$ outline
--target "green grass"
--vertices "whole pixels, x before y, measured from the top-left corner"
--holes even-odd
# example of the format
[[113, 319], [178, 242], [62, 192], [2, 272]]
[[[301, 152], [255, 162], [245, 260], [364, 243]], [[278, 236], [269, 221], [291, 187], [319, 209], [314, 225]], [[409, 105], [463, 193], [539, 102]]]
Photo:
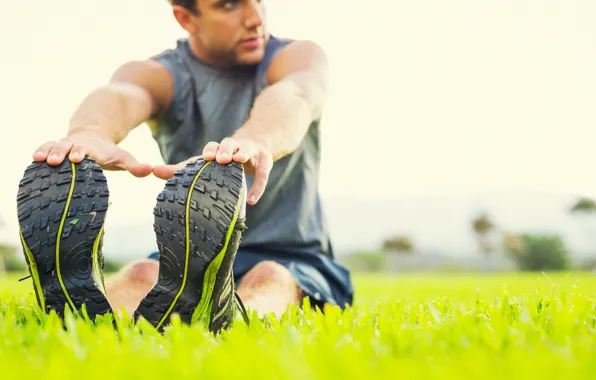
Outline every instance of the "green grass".
[[323, 379], [338, 378], [521, 379], [538, 378], [556, 379], [593, 378], [596, 371], [596, 275], [581, 273], [546, 275], [535, 274], [464, 275], [411, 275], [396, 277], [373, 275], [355, 275], [356, 299], [355, 307], [342, 313], [336, 308], [329, 308], [324, 315], [318, 312], [293, 309], [280, 321], [255, 319], [249, 328], [240, 323], [220, 336], [212, 337], [200, 326], [188, 327], [177, 323], [161, 336], [145, 324], [130, 326], [121, 320], [122, 327], [116, 332], [107, 321], [94, 326], [80, 318], [66, 317], [66, 332], [55, 316], [41, 315], [35, 305], [30, 280], [18, 283], [15, 276], [0, 278], [0, 370], [5, 378], [31, 378], [38, 376], [66, 379], [149, 378], [230, 378]]

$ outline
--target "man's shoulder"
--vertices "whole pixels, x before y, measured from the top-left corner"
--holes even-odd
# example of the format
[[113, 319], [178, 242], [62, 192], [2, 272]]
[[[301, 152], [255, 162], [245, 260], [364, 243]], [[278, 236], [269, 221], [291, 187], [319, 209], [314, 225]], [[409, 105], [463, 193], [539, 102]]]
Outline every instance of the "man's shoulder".
[[269, 34], [268, 44], [275, 45], [279, 44], [280, 45], [284, 45], [297, 40], [289, 37], [282, 37], [277, 35], [271, 34]]
[[283, 50], [287, 46], [292, 43], [296, 41], [296, 40], [289, 38], [280, 37], [270, 34], [267, 43], [266, 43], [264, 55], [262, 59], [259, 64], [258, 73], [263, 76], [267, 71], [271, 63], [277, 54]]
[[277, 53], [288, 45], [297, 41], [297, 40], [291, 38], [283, 37], [279, 37], [275, 35], [270, 35], [265, 48], [265, 57], [277, 54]]
[[174, 42], [173, 46], [167, 47], [149, 57], [153, 60], [172, 59], [177, 60], [181, 60], [183, 56], [188, 50], [188, 46], [189, 42], [187, 38], [180, 38]]
[[[269, 40], [266, 46], [265, 53], [261, 66], [268, 67], [273, 59], [281, 52], [286, 51], [291, 55], [298, 54], [315, 52], [318, 54], [324, 54], [324, 50], [321, 45], [311, 40], [307, 40], [277, 37], [272, 35]], [[292, 51], [292, 53], [288, 52]]]

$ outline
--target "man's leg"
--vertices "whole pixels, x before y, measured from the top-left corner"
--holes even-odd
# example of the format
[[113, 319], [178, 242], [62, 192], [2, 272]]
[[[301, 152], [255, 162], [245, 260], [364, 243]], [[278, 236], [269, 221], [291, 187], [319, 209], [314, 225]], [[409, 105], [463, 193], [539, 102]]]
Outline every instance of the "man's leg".
[[[259, 263], [246, 273], [238, 286], [238, 292], [246, 307], [252, 310], [256, 310], [259, 317], [272, 311], [278, 318], [282, 315], [290, 304], [300, 305], [303, 294], [296, 281], [288, 270], [283, 266], [272, 261], [264, 261]], [[141, 301], [156, 283], [159, 270], [159, 264], [156, 260], [147, 258], [138, 260], [125, 266], [117, 273], [106, 279], [106, 288], [108, 300], [113, 309], [120, 313], [122, 306], [129, 315], [133, 314]]]
[[129, 316], [132, 316], [142, 300], [153, 287], [157, 281], [159, 270], [159, 262], [155, 260], [147, 258], [143, 258], [127, 265], [121, 269], [118, 273], [106, 278], [106, 296], [113, 310], [117, 313], [121, 314], [121, 308], [124, 308]]
[[236, 280], [238, 292], [246, 307], [256, 311], [259, 316], [271, 312], [279, 317], [286, 311], [289, 305], [302, 305], [304, 297], [309, 297], [311, 306], [324, 310], [325, 305], [337, 305], [342, 308], [353, 301], [353, 289], [349, 271], [337, 263], [332, 259], [322, 255], [288, 251], [281, 252], [265, 248], [259, 249], [253, 247], [238, 252], [234, 265], [234, 273]]
[[299, 305], [303, 297], [303, 293], [295, 279], [287, 268], [273, 261], [264, 261], [259, 263], [246, 273], [238, 285], [237, 291], [246, 307], [251, 310], [256, 310], [259, 317], [271, 312], [275, 314], [278, 318], [287, 310], [288, 306], [292, 304]]
[[[353, 291], [349, 272], [335, 263], [322, 257], [308, 257], [310, 261], [302, 256], [295, 256], [289, 260], [295, 264], [286, 264], [294, 268], [292, 272], [286, 266], [276, 262], [273, 255], [255, 254], [248, 252], [243, 252], [235, 257], [237, 266], [235, 274], [239, 279], [237, 283], [237, 291], [246, 307], [257, 312], [259, 317], [272, 312], [279, 318], [287, 309], [289, 305], [300, 305], [307, 294], [312, 295], [311, 303], [320, 307], [325, 303], [330, 302], [334, 304], [343, 305], [352, 303]], [[144, 297], [156, 283], [159, 272], [159, 253], [155, 252], [145, 259], [138, 260], [126, 266], [119, 272], [106, 280], [107, 296], [113, 308], [118, 310], [123, 306], [131, 316]], [[300, 286], [296, 278], [300, 278]]]

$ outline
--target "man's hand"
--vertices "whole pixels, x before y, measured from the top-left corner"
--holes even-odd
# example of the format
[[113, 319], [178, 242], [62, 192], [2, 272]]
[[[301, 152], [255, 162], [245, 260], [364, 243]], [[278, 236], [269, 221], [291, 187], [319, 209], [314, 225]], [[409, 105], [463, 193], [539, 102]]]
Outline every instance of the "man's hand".
[[173, 177], [175, 173], [182, 168], [188, 163], [202, 157], [204, 159], [208, 161], [215, 161], [221, 164], [227, 164], [233, 161], [242, 163], [244, 168], [245, 173], [256, 175], [253, 184], [247, 196], [247, 203], [251, 205], [255, 205], [264, 193], [273, 164], [273, 158], [271, 153], [262, 145], [257, 143], [253, 140], [236, 138], [225, 138], [221, 143], [211, 142], [204, 147], [202, 156], [194, 157], [180, 163], [173, 165], [163, 165], [155, 166], [153, 171], [156, 176], [162, 179], [167, 180]]
[[128, 152], [120, 148], [106, 136], [95, 130], [90, 129], [70, 132], [67, 136], [57, 142], [51, 141], [40, 146], [33, 155], [33, 159], [38, 162], [43, 161], [47, 161], [51, 165], [58, 165], [62, 163], [67, 154], [71, 162], [78, 163], [87, 155], [96, 160], [99, 165], [104, 169], [109, 170], [126, 170], [137, 177], [144, 177], [148, 175], [152, 172], [152, 166], [147, 164], [141, 164]]

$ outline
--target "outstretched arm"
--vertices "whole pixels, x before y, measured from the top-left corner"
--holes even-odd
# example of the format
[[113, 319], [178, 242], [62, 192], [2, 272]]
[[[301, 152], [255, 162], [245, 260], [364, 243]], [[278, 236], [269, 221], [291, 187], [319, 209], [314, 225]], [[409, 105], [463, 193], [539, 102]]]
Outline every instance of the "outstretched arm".
[[[241, 141], [252, 140], [266, 149], [275, 161], [294, 151], [298, 146], [305, 135], [311, 122], [320, 117], [326, 97], [327, 79], [327, 61], [324, 53], [319, 46], [310, 41], [293, 43], [276, 56], [268, 71], [268, 78], [271, 85], [263, 90], [256, 100], [248, 121], [231, 137]], [[243, 153], [241, 148], [236, 154], [239, 158]], [[221, 158], [221, 154], [217, 154], [217, 159]]]
[[50, 141], [38, 147], [32, 158], [37, 161], [46, 161], [53, 166], [62, 163], [67, 154], [72, 162], [80, 162], [86, 154], [95, 159], [104, 169], [117, 170], [126, 170], [137, 176], [146, 176], [152, 172], [152, 166], [140, 163], [128, 152], [117, 146], [129, 132], [143, 122], [148, 121], [168, 104], [172, 95], [172, 80], [166, 68], [155, 61], [129, 61], [118, 68], [108, 83], [89, 93], [73, 113], [66, 136], [57, 142]]
[[[203, 149], [203, 159], [214, 160], [224, 165], [233, 160], [244, 164], [245, 171], [250, 174], [255, 174], [255, 180], [247, 198], [249, 204], [254, 205], [261, 197], [264, 192], [273, 163], [296, 150], [307, 132], [312, 121], [320, 117], [326, 99], [327, 87], [327, 59], [322, 49], [315, 43], [308, 41], [298, 41], [290, 44], [277, 54], [269, 67], [267, 75], [270, 85], [263, 90], [256, 99], [252, 110], [246, 123], [231, 136], [220, 142], [210, 142]], [[180, 165], [155, 167], [154, 172], [159, 178], [170, 178]]]

